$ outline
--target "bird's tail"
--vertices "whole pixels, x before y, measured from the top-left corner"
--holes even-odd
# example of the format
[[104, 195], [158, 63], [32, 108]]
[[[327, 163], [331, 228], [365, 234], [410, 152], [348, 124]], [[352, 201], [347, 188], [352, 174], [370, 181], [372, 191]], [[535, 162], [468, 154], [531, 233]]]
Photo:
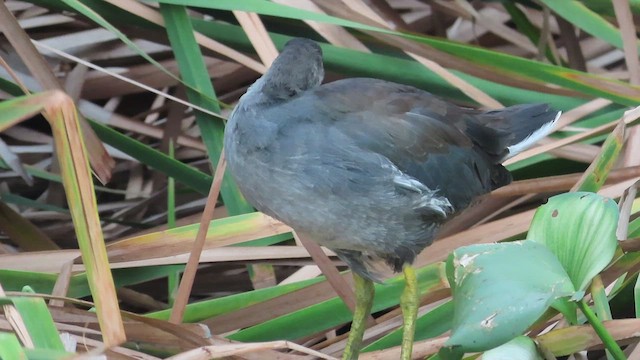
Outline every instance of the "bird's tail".
[[533, 145], [533, 144], [547, 135], [553, 130], [562, 112], [554, 110], [545, 104], [527, 104], [523, 105], [518, 105], [499, 110], [495, 110], [484, 113], [481, 117], [485, 125], [492, 128], [508, 134], [507, 147], [507, 153], [502, 160], [512, 157]]

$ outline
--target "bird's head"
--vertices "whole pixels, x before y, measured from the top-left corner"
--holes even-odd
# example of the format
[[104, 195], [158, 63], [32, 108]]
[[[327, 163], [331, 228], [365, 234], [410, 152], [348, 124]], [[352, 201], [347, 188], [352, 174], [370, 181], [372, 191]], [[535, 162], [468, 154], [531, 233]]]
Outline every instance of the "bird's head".
[[285, 100], [295, 96], [304, 91], [320, 85], [324, 77], [324, 72], [322, 58], [322, 51], [318, 44], [311, 40], [300, 38], [296, 38], [289, 41], [262, 79], [262, 93], [269, 98], [276, 100]]

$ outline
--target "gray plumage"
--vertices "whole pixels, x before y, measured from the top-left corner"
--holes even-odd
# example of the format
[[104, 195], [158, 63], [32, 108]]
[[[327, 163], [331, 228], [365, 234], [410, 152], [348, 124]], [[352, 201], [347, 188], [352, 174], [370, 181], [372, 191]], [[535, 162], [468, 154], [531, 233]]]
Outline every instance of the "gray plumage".
[[483, 112], [458, 107], [414, 87], [373, 79], [353, 78], [320, 85], [324, 76], [321, 50], [315, 42], [304, 39], [294, 39], [288, 43], [267, 73], [250, 87], [230, 116], [225, 133], [225, 148], [228, 168], [247, 200], [260, 211], [278, 219], [322, 245], [332, 249], [360, 276], [379, 282], [376, 262], [382, 260], [398, 271], [431, 243], [441, 225], [471, 204], [477, 197], [509, 183], [512, 177], [500, 162], [519, 151], [523, 142], [532, 142], [544, 135], [538, 129], [549, 130], [559, 113], [542, 104], [517, 106], [495, 111]]

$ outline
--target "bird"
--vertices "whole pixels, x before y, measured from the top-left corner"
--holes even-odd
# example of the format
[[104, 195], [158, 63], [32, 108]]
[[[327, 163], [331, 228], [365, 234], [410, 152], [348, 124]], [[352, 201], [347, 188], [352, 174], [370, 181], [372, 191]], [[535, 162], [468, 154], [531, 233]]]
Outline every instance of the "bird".
[[249, 87], [227, 119], [224, 137], [224, 150], [228, 169], [246, 200], [259, 211], [279, 220], [317, 243], [330, 249], [352, 269], [357, 299], [351, 330], [342, 359], [357, 359], [361, 347], [365, 321], [371, 309], [374, 291], [373, 283], [383, 281], [383, 268], [404, 273], [406, 284], [400, 300], [404, 319], [402, 359], [410, 359], [418, 304], [417, 280], [412, 264], [416, 256], [432, 242], [442, 225], [473, 204], [481, 196], [510, 183], [513, 178], [502, 162], [529, 147], [552, 130], [561, 113], [544, 104], [527, 104], [487, 111], [461, 107], [415, 87], [372, 78], [347, 78], [323, 84], [324, 71], [322, 49], [314, 40], [296, 38], [289, 40], [265, 74]]

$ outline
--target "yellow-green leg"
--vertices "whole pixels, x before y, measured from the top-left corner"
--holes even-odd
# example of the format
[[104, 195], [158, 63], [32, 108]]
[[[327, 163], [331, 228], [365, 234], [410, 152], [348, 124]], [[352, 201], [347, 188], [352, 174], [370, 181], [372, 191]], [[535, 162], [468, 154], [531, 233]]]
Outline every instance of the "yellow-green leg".
[[403, 272], [405, 279], [405, 288], [401, 296], [400, 303], [404, 321], [402, 342], [401, 349], [401, 360], [410, 360], [412, 357], [412, 352], [415, 330], [415, 322], [416, 322], [419, 300], [417, 280], [414, 268], [408, 264], [403, 265]]
[[355, 284], [356, 304], [350, 332], [346, 347], [342, 359], [345, 360], [358, 360], [359, 352], [361, 348], [364, 331], [366, 327], [366, 322], [367, 318], [370, 313], [373, 302], [374, 294], [374, 286], [372, 281], [365, 279], [353, 273], [354, 282]]

